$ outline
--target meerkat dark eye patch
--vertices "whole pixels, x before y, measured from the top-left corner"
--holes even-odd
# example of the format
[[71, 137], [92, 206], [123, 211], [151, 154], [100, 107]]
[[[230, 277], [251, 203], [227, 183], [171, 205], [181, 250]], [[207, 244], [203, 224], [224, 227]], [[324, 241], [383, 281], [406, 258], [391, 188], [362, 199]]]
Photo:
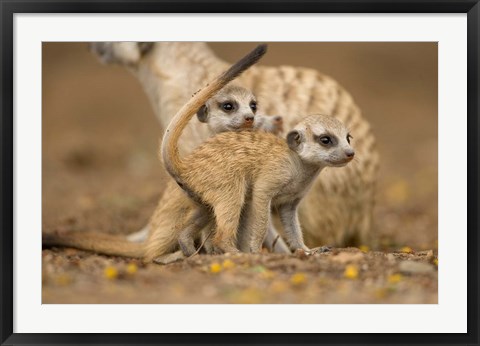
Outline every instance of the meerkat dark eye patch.
[[255, 113], [257, 109], [257, 102], [255, 101], [251, 101], [250, 103], [250, 107], [253, 112]]
[[234, 101], [226, 101], [219, 104], [219, 108], [223, 110], [225, 112], [231, 112], [239, 108], [236, 102]]
[[197, 117], [200, 122], [205, 123], [207, 122], [208, 113], [208, 109], [206, 105], [203, 105], [197, 112]]
[[337, 144], [338, 143], [338, 139], [333, 135], [329, 134], [324, 134], [322, 135], [314, 135], [314, 140], [321, 145], [327, 147], [333, 146]]
[[294, 130], [290, 132], [289, 132], [287, 136], [287, 143], [290, 149], [294, 149], [298, 147], [302, 140], [302, 136], [299, 131]]

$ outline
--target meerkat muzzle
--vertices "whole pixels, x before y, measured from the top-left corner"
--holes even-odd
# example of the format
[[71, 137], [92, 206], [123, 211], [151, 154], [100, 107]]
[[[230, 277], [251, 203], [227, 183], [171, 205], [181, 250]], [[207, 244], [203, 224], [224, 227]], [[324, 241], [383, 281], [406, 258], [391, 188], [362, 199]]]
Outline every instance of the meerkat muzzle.
[[355, 155], [355, 151], [352, 149], [347, 149], [346, 151], [345, 149], [345, 154], [348, 160], [352, 160], [353, 159]]
[[245, 122], [244, 120], [243, 128], [253, 128], [254, 121], [254, 117], [245, 117]]

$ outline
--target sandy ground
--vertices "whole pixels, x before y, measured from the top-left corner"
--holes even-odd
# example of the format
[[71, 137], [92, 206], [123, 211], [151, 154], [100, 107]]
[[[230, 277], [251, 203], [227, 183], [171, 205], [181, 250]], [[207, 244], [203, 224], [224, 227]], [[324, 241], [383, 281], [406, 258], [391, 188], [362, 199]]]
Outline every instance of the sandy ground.
[[[71, 249], [46, 249], [42, 251], [43, 303], [437, 303], [437, 287], [437, 64], [436, 45], [427, 43], [324, 43], [316, 44], [272, 44], [264, 64], [287, 64], [314, 67], [336, 79], [350, 91], [370, 122], [377, 137], [382, 160], [375, 217], [377, 245], [365, 244], [360, 248], [335, 249], [331, 252], [306, 258], [299, 255], [284, 256], [271, 254], [227, 256], [198, 256], [187, 261], [166, 266], [143, 265], [137, 261], [98, 255]], [[158, 141], [162, 131], [137, 80], [121, 67], [101, 65], [88, 51], [86, 44], [50, 43], [43, 46], [42, 189], [42, 226], [44, 231], [61, 230], [94, 230], [99, 232], [127, 234], [145, 225], [164, 189], [166, 176], [156, 157]], [[221, 57], [231, 60], [248, 50], [248, 44], [216, 44], [211, 45]]]

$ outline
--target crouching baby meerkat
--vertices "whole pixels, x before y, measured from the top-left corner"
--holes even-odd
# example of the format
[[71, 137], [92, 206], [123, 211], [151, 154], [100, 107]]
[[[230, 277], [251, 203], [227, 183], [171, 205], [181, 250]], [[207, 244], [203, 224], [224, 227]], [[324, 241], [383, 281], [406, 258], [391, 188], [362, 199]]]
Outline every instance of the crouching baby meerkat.
[[179, 153], [178, 142], [183, 130], [200, 107], [219, 90], [260, 59], [266, 53], [266, 45], [260, 45], [201, 90], [175, 115], [165, 132], [161, 148], [161, 153], [166, 170], [190, 197], [200, 204], [205, 205], [204, 212], [212, 211], [215, 221], [215, 233], [212, 241], [215, 247], [223, 252], [238, 252], [237, 241], [237, 233], [250, 234], [246, 238], [251, 252], [259, 252], [270, 222], [270, 212], [272, 205], [278, 210], [290, 248], [294, 250], [300, 249], [310, 253], [310, 249], [304, 243], [297, 213], [298, 204], [322, 169], [327, 166], [334, 167], [344, 166], [354, 158], [354, 151], [350, 144], [351, 137], [343, 123], [334, 117], [322, 115], [312, 115], [303, 119], [288, 133], [286, 141], [266, 132], [225, 132], [211, 138], [197, 148], [190, 154], [182, 158]]
[[[120, 235], [103, 234], [99, 232], [56, 232], [43, 235], [43, 245], [50, 246], [69, 246], [102, 254], [128, 257], [143, 258], [146, 262], [157, 258], [159, 263], [167, 263], [177, 259], [181, 259], [195, 251], [189, 244], [193, 245], [200, 230], [208, 224], [208, 220], [200, 218], [195, 211], [197, 207], [184, 193], [174, 181], [170, 180], [162, 197], [148, 225], [141, 231], [129, 236], [137, 242], [129, 241]], [[249, 129], [267, 131], [279, 134], [282, 130], [282, 117], [256, 114], [257, 102], [254, 94], [249, 90], [240, 86], [228, 85], [203, 105], [197, 115], [199, 121], [206, 124], [213, 134], [228, 131], [237, 131]], [[284, 252], [287, 246], [280, 240], [274, 248]], [[179, 247], [179, 240], [184, 249], [189, 250], [184, 253], [175, 252]], [[270, 236], [275, 237], [276, 231], [272, 229]], [[181, 233], [183, 239], [178, 239]]]

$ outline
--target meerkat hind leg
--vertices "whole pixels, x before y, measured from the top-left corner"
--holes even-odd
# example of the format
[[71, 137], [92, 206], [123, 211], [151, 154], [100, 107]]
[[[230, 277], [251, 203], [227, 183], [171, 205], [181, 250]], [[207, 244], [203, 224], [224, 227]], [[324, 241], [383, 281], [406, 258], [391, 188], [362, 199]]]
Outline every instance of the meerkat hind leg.
[[195, 240], [204, 227], [209, 223], [210, 217], [208, 211], [203, 208], [199, 206], [198, 208], [190, 218], [190, 221], [186, 227], [180, 232], [178, 240], [179, 245], [184, 255], [188, 257], [192, 255], [198, 251], [195, 247]]
[[212, 205], [215, 218], [215, 233], [212, 241], [215, 252], [221, 253], [225, 253], [229, 252], [234, 253], [240, 252], [236, 245], [237, 241], [237, 235], [243, 206], [244, 206], [246, 190], [246, 185], [244, 181], [232, 181], [230, 190], [228, 194], [217, 195], [216, 201], [215, 205]]
[[311, 251], [304, 243], [303, 237], [298, 218], [297, 207], [298, 209], [298, 201], [292, 201], [294, 202], [279, 206], [278, 211], [287, 237], [287, 241], [291, 250], [295, 251], [299, 249], [303, 250], [307, 253]]
[[202, 246], [203, 251], [207, 254], [212, 254], [215, 252], [212, 240], [212, 235], [214, 232], [215, 226], [213, 222], [209, 222], [207, 226], [202, 230], [200, 238], [200, 246]]

